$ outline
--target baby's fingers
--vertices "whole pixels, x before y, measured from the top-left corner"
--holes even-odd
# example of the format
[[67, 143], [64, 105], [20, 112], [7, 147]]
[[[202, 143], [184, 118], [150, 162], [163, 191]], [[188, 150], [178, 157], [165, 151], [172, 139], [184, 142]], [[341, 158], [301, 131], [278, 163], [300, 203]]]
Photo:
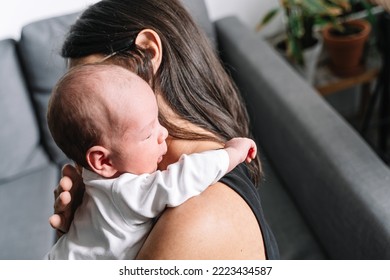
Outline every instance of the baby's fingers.
[[248, 152], [247, 159], [246, 157], [246, 162], [249, 163], [256, 157], [257, 151], [256, 146], [255, 146], [251, 148], [250, 148]]

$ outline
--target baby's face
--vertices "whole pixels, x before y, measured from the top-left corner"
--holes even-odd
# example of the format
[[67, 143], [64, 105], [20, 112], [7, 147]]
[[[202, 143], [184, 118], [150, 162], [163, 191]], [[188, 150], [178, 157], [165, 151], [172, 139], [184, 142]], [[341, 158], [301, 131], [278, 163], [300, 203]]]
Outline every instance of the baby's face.
[[120, 107], [118, 112], [123, 112], [123, 116], [120, 114], [120, 120], [125, 132], [117, 137], [113, 146], [113, 162], [116, 168], [120, 173], [127, 172], [135, 174], [151, 173], [157, 170], [157, 166], [161, 161], [167, 150], [166, 139], [168, 135], [167, 129], [160, 124], [158, 118], [158, 108], [155, 95], [149, 85], [140, 78], [132, 79], [131, 83], [131, 87], [121, 100]]

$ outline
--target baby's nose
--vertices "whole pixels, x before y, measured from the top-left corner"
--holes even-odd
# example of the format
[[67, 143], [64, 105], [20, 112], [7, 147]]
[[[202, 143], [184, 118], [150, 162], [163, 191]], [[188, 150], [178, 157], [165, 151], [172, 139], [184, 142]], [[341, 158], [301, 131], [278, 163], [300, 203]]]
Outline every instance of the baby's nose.
[[165, 141], [168, 136], [168, 130], [163, 126], [161, 126], [160, 134], [159, 138], [159, 142], [160, 144]]

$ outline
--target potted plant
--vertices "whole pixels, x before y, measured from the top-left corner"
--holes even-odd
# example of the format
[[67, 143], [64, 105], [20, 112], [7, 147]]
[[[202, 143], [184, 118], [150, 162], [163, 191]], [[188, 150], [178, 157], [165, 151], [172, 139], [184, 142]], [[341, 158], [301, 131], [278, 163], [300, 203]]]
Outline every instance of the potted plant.
[[[349, 25], [348, 17], [358, 9], [365, 9], [368, 13], [369, 17], [373, 22], [373, 17], [371, 13], [371, 5], [364, 0], [280, 0], [280, 6], [269, 11], [262, 19], [259, 23], [256, 29], [259, 31], [262, 27], [269, 23], [280, 11], [284, 12], [286, 27], [285, 53], [288, 59], [298, 66], [309, 68], [305, 71], [311, 71], [304, 76], [312, 83], [314, 73], [312, 73], [316, 63], [315, 58], [305, 59], [304, 56], [305, 50], [311, 48], [321, 39], [327, 40], [324, 43], [328, 52], [333, 54], [333, 50], [330, 50], [328, 37], [323, 31], [321, 36], [316, 36], [316, 31], [323, 29], [326, 30], [338, 30], [330, 33], [335, 33], [344, 34], [345, 26]], [[336, 61], [337, 59], [331, 58], [331, 61]], [[334, 65], [334, 69], [340, 67]]]
[[279, 43], [277, 47], [284, 50], [287, 58], [299, 69], [303, 69], [302, 71], [309, 82], [313, 82], [314, 76], [314, 70], [317, 61], [316, 56], [319, 56], [322, 46], [321, 37], [316, 32], [316, 27], [322, 25], [326, 22], [332, 21], [346, 9], [349, 4], [349, 0], [280, 0], [280, 6], [269, 11], [258, 24], [256, 28], [258, 32], [273, 19], [279, 12], [283, 11], [285, 23], [286, 39]]
[[344, 11], [349, 9], [349, 0], [280, 0], [280, 7], [273, 8], [264, 16], [255, 29], [259, 31], [266, 25], [281, 11], [284, 13], [285, 24], [287, 52], [289, 58], [300, 65], [304, 64], [302, 50], [311, 46], [316, 43], [318, 39], [315, 33], [315, 27], [320, 26], [332, 21]]
[[[334, 74], [343, 77], [351, 77], [364, 71], [364, 52], [373, 24], [375, 24], [375, 19], [371, 11], [372, 5], [366, 1], [354, 0], [356, 1], [350, 0], [350, 5], [345, 7], [342, 14], [329, 24], [323, 28], [322, 33], [325, 49], [329, 56], [329, 65]], [[367, 20], [363, 18], [350, 20], [349, 17], [357, 9], [363, 9], [367, 11]]]

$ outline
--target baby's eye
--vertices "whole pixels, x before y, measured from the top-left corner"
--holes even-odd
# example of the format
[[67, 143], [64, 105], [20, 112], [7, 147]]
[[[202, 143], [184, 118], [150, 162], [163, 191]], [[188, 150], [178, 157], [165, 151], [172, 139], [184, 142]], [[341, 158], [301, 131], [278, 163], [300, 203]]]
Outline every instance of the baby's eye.
[[145, 138], [145, 140], [150, 139], [152, 135], [151, 133], [150, 135]]

